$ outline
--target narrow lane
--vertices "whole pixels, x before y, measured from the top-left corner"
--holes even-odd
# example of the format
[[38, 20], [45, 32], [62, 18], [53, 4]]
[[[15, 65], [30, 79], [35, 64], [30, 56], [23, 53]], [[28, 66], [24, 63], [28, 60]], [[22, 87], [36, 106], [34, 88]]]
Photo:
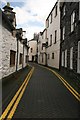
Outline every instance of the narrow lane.
[[79, 103], [77, 99], [72, 95], [62, 83], [53, 73], [46, 69], [41, 67], [36, 64], [32, 64], [35, 68], [33, 75], [29, 82], [24, 94], [21, 100], [13, 117], [14, 118], [78, 118], [79, 116]]

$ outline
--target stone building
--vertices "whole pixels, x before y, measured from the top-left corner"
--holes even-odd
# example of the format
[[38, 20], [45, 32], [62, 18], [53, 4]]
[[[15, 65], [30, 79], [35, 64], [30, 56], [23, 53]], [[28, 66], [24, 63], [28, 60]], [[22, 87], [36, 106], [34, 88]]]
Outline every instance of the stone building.
[[[16, 31], [17, 31], [16, 28], [16, 17], [14, 11], [13, 13], [13, 8], [12, 8], [8, 5], [7, 5], [3, 8], [4, 10], [3, 12], [0, 8], [0, 16], [2, 19], [2, 23], [0, 20], [0, 38], [1, 36], [0, 43], [0, 59], [1, 57], [0, 61], [1, 65], [0, 63], [0, 79], [1, 79], [8, 76], [9, 75], [13, 73], [23, 67], [21, 67], [22, 62], [25, 63], [22, 61], [23, 57], [22, 55], [23, 49], [23, 45], [24, 47], [24, 53], [25, 55], [23, 56], [27, 56], [27, 50], [28, 48], [26, 43], [25, 42], [21, 42], [21, 38], [19, 44], [19, 50], [18, 49], [17, 46], [18, 48], [17, 44]], [[26, 65], [26, 63], [22, 66], [25, 67]], [[21, 51], [19, 53], [18, 53], [18, 51]], [[20, 54], [18, 57], [18, 54], [21, 53]], [[16, 61], [19, 60], [18, 62]], [[24, 61], [26, 62], [26, 60]]]
[[36, 39], [32, 39], [28, 41], [29, 50], [28, 54], [29, 58], [28, 61], [35, 62], [37, 62], [37, 40]]
[[76, 76], [80, 75], [80, 18], [79, 20], [80, 16], [79, 17], [80, 13], [80, 10], [79, 5], [80, 7], [80, 2], [62, 2], [60, 3], [61, 19], [61, 27], [60, 25], [61, 31], [61, 44], [60, 42], [61, 50], [61, 60], [60, 64], [61, 64], [60, 70], [64, 72], [64, 73], [69, 75], [72, 76]]
[[28, 60], [28, 50], [29, 48], [27, 44], [27, 38], [24, 38], [23, 33], [24, 32], [26, 32], [22, 30], [24, 29], [20, 28], [20, 29], [16, 29], [17, 45], [17, 63], [16, 70], [22, 69], [22, 68], [26, 67]]
[[53, 8], [48, 16], [46, 20], [46, 24], [47, 36], [47, 41], [48, 45], [46, 49], [47, 53], [47, 65], [51, 67], [59, 69], [60, 55], [60, 7], [59, 0], [55, 3], [55, 4]]
[[47, 65], [47, 60], [46, 47], [46, 29], [44, 29], [42, 33], [41, 31], [38, 35], [39, 35], [38, 40], [38, 63], [43, 65]]

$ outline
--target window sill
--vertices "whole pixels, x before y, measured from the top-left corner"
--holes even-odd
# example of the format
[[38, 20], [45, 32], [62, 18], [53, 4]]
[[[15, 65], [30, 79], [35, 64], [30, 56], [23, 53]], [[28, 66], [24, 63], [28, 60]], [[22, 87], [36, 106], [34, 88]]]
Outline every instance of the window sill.
[[63, 15], [62, 18], [63, 20], [65, 17], [65, 15]]
[[68, 34], [70, 35], [74, 34], [74, 31], [73, 31]]
[[56, 44], [56, 42], [53, 43]]
[[12, 65], [10, 65], [10, 67], [14, 67], [16, 65], [14, 64]]
[[22, 65], [22, 63], [18, 64], [21, 65]]

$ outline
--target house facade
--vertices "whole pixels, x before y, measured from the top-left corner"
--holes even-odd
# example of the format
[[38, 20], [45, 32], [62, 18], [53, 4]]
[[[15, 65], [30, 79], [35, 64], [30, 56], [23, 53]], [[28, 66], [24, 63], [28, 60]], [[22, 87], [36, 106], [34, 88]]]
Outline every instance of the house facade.
[[38, 40], [38, 63], [43, 65], [47, 65], [47, 60], [46, 47], [46, 29], [44, 29], [42, 33], [41, 31], [38, 35], [39, 35]]
[[32, 39], [28, 41], [29, 50], [28, 54], [29, 58], [28, 61], [35, 62], [37, 62], [37, 40], [33, 39]]
[[[23, 58], [27, 56], [27, 51], [28, 49], [27, 44], [26, 44], [23, 42], [21, 42], [21, 39], [17, 38], [16, 33], [17, 35], [16, 24], [16, 17], [14, 11], [13, 13], [13, 8], [12, 8], [8, 5], [7, 5], [3, 8], [4, 10], [3, 12], [0, 8], [0, 16], [2, 16], [2, 24], [0, 21], [0, 30], [1, 28], [0, 37], [1, 35], [0, 44], [0, 57], [1, 55], [0, 64], [1, 62], [0, 69], [0, 79], [1, 79], [8, 76], [9, 75], [13, 73], [26, 66], [27, 65], [26, 60], [23, 61]], [[20, 56], [20, 52], [21, 54], [24, 53], [24, 57], [23, 55], [21, 58]], [[18, 43], [17, 40], [17, 39], [19, 39]], [[19, 46], [18, 44], [19, 41]], [[23, 62], [23, 64], [21, 63]], [[24, 52], [23, 51], [24, 49]], [[22, 67], [21, 65], [22, 64]]]
[[70, 76], [74, 76], [72, 75], [76, 76], [80, 75], [80, 7], [79, 9], [80, 5], [80, 2], [61, 2], [60, 6], [61, 16], [61, 27], [60, 25], [61, 31], [61, 44], [60, 42], [61, 50], [61, 60], [60, 64], [61, 64], [60, 70], [66, 74], [69, 74]]
[[47, 41], [48, 45], [46, 49], [47, 55], [47, 66], [48, 66], [59, 69], [60, 55], [60, 9], [59, 4], [60, 6], [59, 1], [60, 0], [58, 0], [51, 11], [46, 20], [46, 24], [47, 36]]

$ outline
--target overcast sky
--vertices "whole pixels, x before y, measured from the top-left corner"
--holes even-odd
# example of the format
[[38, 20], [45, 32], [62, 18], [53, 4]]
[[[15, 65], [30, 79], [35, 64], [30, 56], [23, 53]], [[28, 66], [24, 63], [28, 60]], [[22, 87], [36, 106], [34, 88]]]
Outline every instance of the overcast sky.
[[15, 13], [16, 11], [16, 16], [17, 28], [18, 28], [22, 27], [24, 31], [25, 29], [26, 31], [26, 36], [28, 39], [29, 40], [33, 38], [33, 34], [36, 33], [37, 33], [44, 30], [45, 26], [45, 21], [47, 17], [52, 9], [54, 5], [57, 1], [57, 0], [0, 0], [1, 1], [2, 1], [2, 8], [5, 4], [6, 6], [6, 2], [10, 2], [10, 4], [14, 9]]

